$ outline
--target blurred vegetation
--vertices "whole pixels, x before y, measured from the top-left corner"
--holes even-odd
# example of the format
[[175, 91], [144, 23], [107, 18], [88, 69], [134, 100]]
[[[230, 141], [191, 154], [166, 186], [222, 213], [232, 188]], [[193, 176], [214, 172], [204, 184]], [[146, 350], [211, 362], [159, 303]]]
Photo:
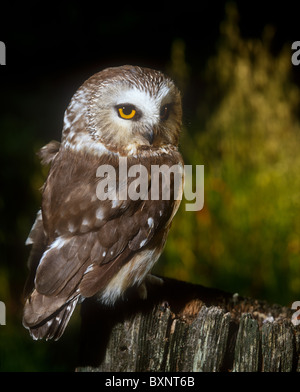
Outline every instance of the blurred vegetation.
[[[228, 2], [225, 18], [220, 27], [220, 38], [214, 55], [207, 60], [204, 70], [186, 61], [185, 40], [179, 37], [173, 40], [167, 72], [172, 75], [183, 93], [184, 113], [184, 125], [180, 148], [187, 164], [205, 165], [205, 202], [202, 211], [186, 212], [184, 199], [174, 220], [164, 253], [156, 268], [156, 273], [278, 303], [289, 306], [294, 300], [300, 300], [300, 175], [300, 127], [299, 114], [300, 92], [293, 80], [290, 47], [283, 47], [279, 53], [274, 54], [271, 48], [274, 29], [266, 25], [261, 39], [244, 39], [240, 33], [237, 8]], [[26, 259], [29, 253], [24, 244], [40, 203], [39, 189], [47, 173], [42, 170], [35, 153], [43, 144], [58, 136], [58, 124], [62, 124], [62, 118], [47, 122], [45, 107], [58, 100], [55, 88], [49, 98], [50, 86], [46, 85], [35, 91], [13, 91], [6, 96], [1, 108], [8, 108], [0, 118], [0, 127], [6, 133], [0, 145], [1, 177], [4, 185], [0, 197], [1, 220], [0, 225], [1, 260], [0, 269], [0, 300], [6, 302], [8, 327], [0, 326], [0, 370], [74, 370], [77, 353], [78, 329], [78, 311], [60, 342], [33, 342], [21, 324], [22, 308], [22, 287], [26, 277]], [[55, 134], [48, 135], [51, 122], [56, 123]], [[41, 123], [34, 122], [34, 110], [39, 111]], [[196, 80], [200, 80], [200, 93], [195, 94]], [[41, 134], [42, 123], [49, 130]], [[50, 115], [59, 111], [52, 105]], [[22, 109], [15, 103], [22, 100]]]
[[[239, 33], [237, 8], [230, 2], [226, 9], [226, 18], [220, 28], [221, 36], [216, 55], [208, 60], [203, 76], [208, 86], [198, 104], [196, 118], [184, 128], [181, 147], [186, 163], [205, 164], [205, 209], [195, 213], [185, 211], [184, 202], [174, 222], [165, 252], [166, 264], [160, 263], [161, 272], [170, 276], [251, 296], [287, 305], [300, 298], [300, 156], [299, 89], [293, 81], [290, 48], [285, 47], [275, 57], [272, 53], [271, 45], [274, 28], [266, 26], [261, 39], [243, 39]], [[186, 79], [186, 64], [178, 71], [178, 62], [182, 63], [183, 53], [181, 42], [173, 54], [174, 76]], [[181, 49], [181, 59], [177, 57]]]

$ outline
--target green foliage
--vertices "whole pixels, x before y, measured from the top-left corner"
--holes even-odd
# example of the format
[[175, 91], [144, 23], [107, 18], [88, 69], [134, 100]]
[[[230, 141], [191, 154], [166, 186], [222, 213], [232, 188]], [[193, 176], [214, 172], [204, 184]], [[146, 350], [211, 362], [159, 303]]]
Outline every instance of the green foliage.
[[197, 111], [198, 115], [184, 133], [181, 149], [188, 163], [205, 165], [205, 205], [203, 210], [193, 213], [181, 208], [175, 219], [166, 248], [166, 264], [163, 272], [171, 276], [257, 297], [285, 304], [300, 299], [300, 179], [299, 175], [300, 165], [300, 124], [296, 114], [300, 101], [299, 89], [292, 83], [290, 52], [286, 47], [276, 56], [272, 55], [270, 47], [273, 30], [271, 26], [266, 26], [262, 39], [242, 39], [238, 26], [238, 14], [234, 5], [228, 4], [227, 17], [221, 26], [221, 36], [216, 55], [208, 61], [204, 75], [207, 85]]

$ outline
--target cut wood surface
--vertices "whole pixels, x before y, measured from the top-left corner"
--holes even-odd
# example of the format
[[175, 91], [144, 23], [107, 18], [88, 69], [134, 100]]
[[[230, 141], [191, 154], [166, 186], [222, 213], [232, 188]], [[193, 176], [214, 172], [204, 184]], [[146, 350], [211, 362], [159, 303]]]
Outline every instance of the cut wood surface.
[[225, 372], [229, 371], [242, 372], [283, 372], [300, 371], [299, 355], [300, 351], [300, 329], [291, 323], [292, 310], [278, 305], [271, 305], [266, 302], [220, 291], [171, 279], [164, 278], [164, 284], [160, 286], [148, 286], [148, 300], [141, 300], [134, 291], [112, 308], [101, 305], [94, 299], [85, 300], [82, 305], [82, 322], [80, 352], [80, 364], [76, 371], [122, 372], [126, 371], [135, 372], [151, 371], [160, 372]]

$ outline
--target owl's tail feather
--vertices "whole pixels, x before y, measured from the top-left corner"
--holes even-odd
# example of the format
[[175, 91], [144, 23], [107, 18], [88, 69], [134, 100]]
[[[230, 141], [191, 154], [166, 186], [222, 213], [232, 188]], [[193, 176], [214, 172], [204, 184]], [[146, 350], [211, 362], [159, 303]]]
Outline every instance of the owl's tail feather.
[[66, 327], [75, 308], [79, 298], [77, 296], [71, 300], [67, 302], [56, 311], [48, 316], [43, 318], [40, 314], [37, 318], [37, 313], [32, 311], [32, 303], [28, 299], [25, 305], [23, 319], [23, 323], [24, 327], [28, 329], [32, 338], [36, 340], [45, 338], [47, 340], [51, 339], [58, 340], [62, 335]]

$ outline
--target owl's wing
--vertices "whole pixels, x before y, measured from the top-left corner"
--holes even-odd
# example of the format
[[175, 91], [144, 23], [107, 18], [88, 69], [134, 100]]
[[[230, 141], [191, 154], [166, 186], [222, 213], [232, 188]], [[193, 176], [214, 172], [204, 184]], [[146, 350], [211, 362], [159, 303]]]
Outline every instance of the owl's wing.
[[[159, 255], [162, 250], [166, 236], [169, 230], [169, 222], [174, 210], [179, 205], [175, 202], [165, 201], [151, 201], [149, 202], [143, 202], [138, 210], [129, 218], [122, 217], [123, 222], [120, 222], [116, 243], [119, 250], [114, 257], [110, 254], [114, 253], [108, 248], [103, 252], [107, 255], [101, 262], [94, 261], [80, 283], [80, 290], [84, 296], [88, 297], [103, 291], [110, 280], [115, 277], [120, 270], [126, 263], [135, 258], [137, 265], [145, 255], [145, 250], [150, 251], [156, 248]], [[107, 236], [110, 237], [110, 230], [107, 226]], [[138, 267], [143, 269], [143, 266]]]
[[102, 227], [96, 231], [90, 230], [89, 233], [57, 237], [45, 251], [36, 270], [35, 285], [36, 290], [41, 294], [49, 296], [59, 296], [63, 294], [66, 299], [71, 298], [78, 288], [83, 297], [92, 296], [102, 289], [116, 272], [137, 253], [149, 246], [161, 229], [165, 229], [167, 222], [172, 214], [174, 207], [174, 202], [158, 201], [153, 201], [154, 205], [145, 201], [140, 204], [138, 209], [133, 212], [124, 213], [104, 223]]
[[[28, 298], [25, 305], [23, 322], [24, 326], [30, 329], [33, 337], [38, 338], [44, 337], [58, 339], [63, 332], [80, 296], [89, 297], [103, 290], [109, 282], [120, 270], [126, 263], [144, 250], [161, 244], [164, 231], [168, 231], [168, 222], [173, 214], [176, 202], [164, 201], [151, 201], [137, 201], [130, 206], [126, 206], [126, 211], [112, 217], [104, 223], [100, 229], [95, 231], [91, 229], [88, 233], [57, 237], [47, 248], [40, 260], [35, 273], [35, 289]], [[40, 226], [43, 220], [38, 220]]]
[[[56, 154], [56, 149], [49, 148], [49, 156], [56, 157], [52, 165], [43, 194], [43, 214], [38, 217], [36, 228], [29, 237], [37, 249], [42, 245], [31, 263], [32, 270], [29, 288], [34, 288], [25, 302], [23, 324], [30, 330], [33, 337], [60, 338], [79, 298], [92, 296], [104, 290], [126, 263], [133, 260], [138, 262], [139, 268], [145, 268], [154, 249], [158, 256], [163, 247], [172, 218], [180, 202], [170, 197], [170, 200], [151, 200], [150, 193], [147, 200], [133, 200], [115, 201], [107, 200], [101, 201], [95, 198], [97, 181], [91, 166], [82, 166], [86, 160], [80, 160], [81, 165], [78, 165], [78, 157], [73, 155], [65, 157]], [[132, 275], [128, 279], [132, 284]], [[146, 257], [147, 251], [150, 256]]]
[[29, 270], [29, 274], [26, 281], [24, 289], [24, 296], [25, 298], [33, 291], [34, 287], [34, 282], [36, 270], [41, 258], [46, 250], [47, 245], [47, 241], [46, 236], [44, 230], [42, 218], [42, 213], [40, 209], [37, 214], [36, 219], [33, 225], [25, 244], [28, 245], [32, 245], [27, 264]]
[[[42, 213], [41, 209], [37, 213], [35, 221], [31, 229], [25, 244], [28, 245], [32, 245], [27, 265], [29, 270], [29, 274], [25, 284], [24, 291], [24, 297], [26, 298], [32, 291], [34, 287], [34, 281], [35, 277], [36, 269], [47, 247], [47, 240], [43, 224]], [[52, 141], [44, 146], [39, 150], [38, 155], [40, 158], [43, 165], [47, 165], [52, 163], [56, 156], [58, 152], [61, 144], [57, 141]]]

